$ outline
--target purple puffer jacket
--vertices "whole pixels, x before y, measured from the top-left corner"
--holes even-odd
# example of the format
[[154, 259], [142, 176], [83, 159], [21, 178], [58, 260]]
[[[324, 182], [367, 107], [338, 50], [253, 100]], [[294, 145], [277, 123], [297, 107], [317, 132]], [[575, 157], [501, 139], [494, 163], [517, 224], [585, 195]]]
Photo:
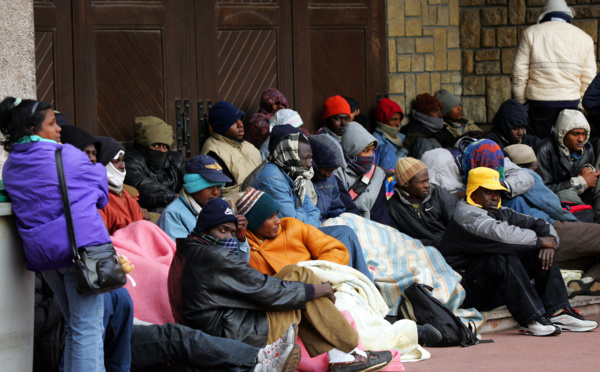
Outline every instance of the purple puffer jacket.
[[72, 260], [55, 159], [55, 150], [61, 146], [66, 180], [68, 187], [77, 245], [86, 247], [112, 242], [98, 210], [104, 207], [108, 201], [108, 181], [105, 167], [100, 164], [93, 165], [87, 156], [74, 146], [42, 141], [30, 143], [15, 144], [3, 168], [2, 176], [5, 188], [12, 201], [18, 230], [23, 241], [23, 245], [28, 262], [27, 269], [35, 271], [43, 271], [66, 267], [72, 264]]

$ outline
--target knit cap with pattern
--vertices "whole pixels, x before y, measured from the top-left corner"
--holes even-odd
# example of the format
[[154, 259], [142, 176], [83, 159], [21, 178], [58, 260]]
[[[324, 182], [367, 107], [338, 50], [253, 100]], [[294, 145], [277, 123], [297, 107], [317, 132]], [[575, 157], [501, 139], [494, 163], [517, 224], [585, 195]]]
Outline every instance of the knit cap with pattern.
[[404, 185], [418, 173], [423, 170], [427, 169], [424, 163], [417, 159], [410, 157], [404, 157], [406, 158], [401, 158], [397, 161], [395, 169], [395, 175], [397, 182], [400, 186]]
[[249, 187], [236, 204], [237, 213], [245, 216], [248, 222], [247, 228], [253, 232], [260, 228], [265, 221], [275, 213], [279, 211], [280, 209], [276, 202], [270, 195], [258, 190]]

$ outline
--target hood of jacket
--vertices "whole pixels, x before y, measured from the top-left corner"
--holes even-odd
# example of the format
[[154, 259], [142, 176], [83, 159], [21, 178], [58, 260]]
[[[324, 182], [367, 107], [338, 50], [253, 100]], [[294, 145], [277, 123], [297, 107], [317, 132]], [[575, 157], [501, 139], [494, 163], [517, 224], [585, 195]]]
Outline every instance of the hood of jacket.
[[360, 124], [356, 122], [349, 122], [344, 133], [342, 137], [342, 147], [344, 151], [347, 155], [352, 157], [356, 156], [366, 148], [370, 143], [375, 143], [375, 149], [378, 145], [378, 140], [370, 133]]
[[570, 151], [564, 144], [564, 138], [569, 131], [576, 129], [584, 129], [586, 132], [586, 136], [585, 143], [588, 143], [590, 136], [590, 127], [583, 113], [577, 110], [570, 110], [566, 109], [560, 113], [555, 125], [554, 134], [555, 139], [562, 153], [569, 157], [570, 155]]
[[529, 120], [527, 111], [524, 105], [513, 99], [509, 99], [502, 104], [498, 110], [492, 121], [494, 131], [498, 133], [507, 141], [509, 131], [522, 126], [527, 127]]

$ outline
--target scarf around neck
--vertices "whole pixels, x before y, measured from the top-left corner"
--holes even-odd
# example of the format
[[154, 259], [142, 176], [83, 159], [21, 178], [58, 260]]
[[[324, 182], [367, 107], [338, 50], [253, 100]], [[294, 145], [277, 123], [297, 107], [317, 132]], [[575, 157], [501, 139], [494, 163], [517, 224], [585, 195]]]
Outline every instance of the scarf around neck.
[[196, 234], [193, 230], [189, 237], [194, 239], [200, 242], [201, 244], [206, 245], [220, 247], [225, 248], [230, 250], [234, 253], [239, 256], [240, 254], [239, 246], [237, 238], [219, 239], [207, 234]]
[[376, 123], [376, 128], [382, 131], [385, 137], [391, 141], [398, 146], [402, 147], [402, 143], [398, 135], [401, 128], [402, 127], [399, 127], [395, 128], [383, 123], [379, 122]]
[[312, 167], [308, 170], [305, 170], [300, 160], [298, 150], [299, 138], [302, 133], [295, 133], [285, 136], [284, 138], [276, 147], [272, 154], [269, 156], [268, 160], [272, 162], [282, 169], [294, 182], [294, 192], [298, 198], [298, 207], [302, 205], [304, 201], [306, 193], [306, 184], [308, 180], [311, 180], [314, 175], [314, 171]]
[[441, 118], [437, 118], [426, 115], [419, 112], [415, 110], [413, 112], [413, 116], [418, 124], [431, 131], [435, 133], [439, 132], [443, 128], [444, 124], [444, 120]]
[[370, 171], [373, 165], [374, 161], [374, 156], [357, 156], [351, 157], [346, 154], [345, 153], [345, 157], [349, 168], [351, 169], [360, 177]]

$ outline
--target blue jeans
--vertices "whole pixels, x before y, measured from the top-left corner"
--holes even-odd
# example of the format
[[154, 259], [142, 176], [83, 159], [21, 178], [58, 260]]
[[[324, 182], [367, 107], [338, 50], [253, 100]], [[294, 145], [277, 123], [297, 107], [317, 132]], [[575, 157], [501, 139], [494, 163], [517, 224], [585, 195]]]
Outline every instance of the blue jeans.
[[352, 228], [339, 225], [341, 226], [328, 226], [319, 228], [320, 231], [338, 240], [346, 246], [350, 254], [350, 261], [348, 265], [364, 274], [372, 283], [373, 281], [372, 275], [370, 272], [366, 264], [362, 248], [359, 242], [358, 237]]
[[66, 335], [64, 357], [65, 372], [76, 371], [93, 371], [104, 372], [103, 339], [104, 328], [103, 323], [104, 299], [102, 295], [79, 294], [76, 289], [76, 271], [74, 265], [62, 269], [43, 271], [42, 275], [52, 290], [64, 316]]
[[[134, 325], [131, 340], [132, 361], [131, 370], [156, 371], [252, 371], [256, 364], [259, 349], [239, 341], [230, 339], [211, 336], [199, 330], [195, 330], [180, 324], [167, 323], [163, 325]], [[164, 363], [175, 361], [170, 367]]]
[[126, 288], [120, 288], [104, 294], [104, 323], [105, 331], [104, 336], [105, 364], [107, 372], [126, 372], [130, 370], [131, 360], [131, 336], [133, 324], [133, 302]]

